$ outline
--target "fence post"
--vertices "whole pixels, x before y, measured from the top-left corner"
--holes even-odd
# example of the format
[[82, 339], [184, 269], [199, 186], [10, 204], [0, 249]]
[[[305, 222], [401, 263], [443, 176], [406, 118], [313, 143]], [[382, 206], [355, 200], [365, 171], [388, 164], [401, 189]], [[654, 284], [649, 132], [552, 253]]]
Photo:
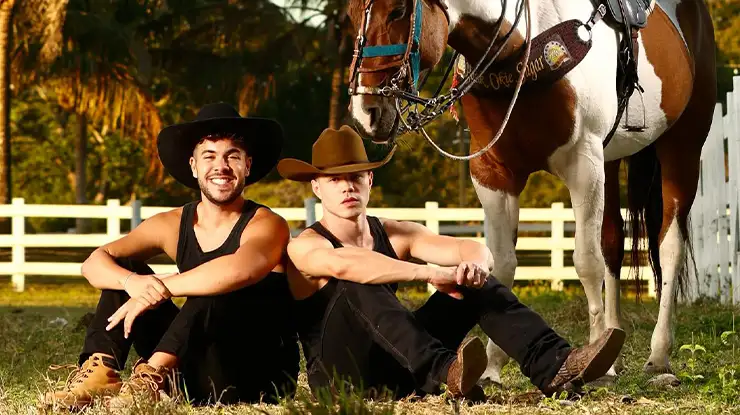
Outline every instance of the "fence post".
[[106, 232], [110, 239], [110, 241], [117, 239], [120, 235], [120, 220], [117, 214], [118, 209], [120, 206], [120, 199], [108, 199], [106, 205], [108, 209], [108, 214], [107, 221]]
[[438, 202], [429, 202], [429, 201], [425, 203], [425, 215], [426, 219], [425, 223], [426, 227], [436, 234], [439, 234], [439, 225], [438, 214], [439, 206]]
[[12, 256], [13, 272], [11, 281], [14, 290], [18, 292], [24, 291], [25, 285], [24, 265], [25, 261], [25, 248], [23, 239], [25, 232], [24, 198], [13, 198], [12, 201], [13, 208], [11, 228], [11, 232], [13, 240], [12, 251]]
[[316, 222], [316, 199], [312, 197], [304, 199], [304, 205], [306, 213], [306, 223], [305, 227], [307, 228]]
[[139, 226], [142, 221], [141, 214], [142, 203], [140, 199], [135, 199], [132, 203], [131, 230]]
[[733, 85], [732, 100], [728, 100], [728, 116], [730, 116], [731, 124], [728, 134], [728, 144], [733, 143], [728, 148], [728, 156], [732, 158], [730, 164], [730, 182], [733, 187], [732, 193], [735, 197], [730, 201], [730, 205], [732, 220], [730, 229], [732, 237], [732, 248], [730, 251], [734, 257], [732, 282], [733, 290], [732, 298], [733, 304], [740, 305], [740, 240], [740, 212], [737, 211], [740, 209], [740, 76], [733, 76]]
[[[551, 268], [558, 274], [562, 275], [562, 271], [564, 268], [564, 251], [563, 247], [565, 240], [564, 228], [565, 220], [563, 219], [564, 203], [558, 202], [551, 205], [552, 214], [551, 229]], [[551, 279], [551, 289], [554, 291], [562, 291], [563, 287], [562, 279], [556, 278]]]
[[[425, 226], [431, 231], [436, 234], [439, 234], [439, 227], [438, 212], [439, 206], [438, 202], [427, 201], [425, 204]], [[436, 290], [433, 285], [427, 283], [427, 289], [430, 294], [435, 292]]]

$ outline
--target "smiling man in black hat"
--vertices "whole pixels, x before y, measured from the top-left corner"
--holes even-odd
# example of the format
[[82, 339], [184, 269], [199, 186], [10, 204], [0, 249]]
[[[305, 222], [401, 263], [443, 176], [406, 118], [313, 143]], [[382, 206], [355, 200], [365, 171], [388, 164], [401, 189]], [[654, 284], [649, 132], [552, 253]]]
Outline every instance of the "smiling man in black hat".
[[[105, 395], [107, 404], [113, 408], [126, 406], [139, 399], [153, 401], [174, 393], [177, 387], [184, 386], [189, 400], [196, 404], [271, 401], [277, 396], [294, 392], [299, 360], [296, 335], [290, 324], [291, 297], [284, 272], [286, 247], [290, 237], [287, 222], [269, 209], [242, 197], [243, 188], [265, 176], [277, 162], [282, 147], [282, 129], [275, 121], [257, 118], [243, 118], [228, 104], [214, 104], [203, 107], [193, 122], [170, 126], [161, 131], [158, 140], [159, 157], [166, 170], [182, 184], [200, 191], [201, 199], [176, 209], [153, 216], [122, 238], [97, 249], [83, 264], [82, 272], [92, 285], [102, 291], [95, 315], [88, 329], [79, 363], [62, 389], [45, 395], [41, 403], [77, 409], [89, 405], [97, 395]], [[162, 252], [177, 262], [179, 273], [172, 275], [157, 275], [143, 262]], [[141, 358], [135, 365], [131, 377], [122, 383], [120, 375], [132, 344]], [[188, 297], [179, 309], [170, 297]], [[181, 374], [181, 384], [170, 379], [176, 372]]]
[[[343, 126], [338, 130], [326, 129], [314, 144], [311, 164], [290, 158], [279, 161], [278, 170], [285, 179], [311, 183], [313, 191], [322, 202], [323, 217], [290, 242], [288, 273], [292, 293], [298, 301], [295, 307], [299, 333], [307, 363], [308, 383], [314, 391], [327, 386], [337, 388], [346, 382], [373, 394], [387, 389], [397, 397], [415, 393], [435, 393], [443, 382], [453, 397], [483, 398], [481, 388], [475, 385], [487, 365], [485, 348], [477, 336], [464, 340], [475, 324], [518, 363], [523, 373], [546, 395], [580, 385], [604, 375], [618, 355], [625, 338], [623, 330], [611, 328], [593, 343], [581, 348], [573, 348], [536, 313], [522, 304], [512, 292], [488, 272], [492, 257], [486, 246], [473, 241], [434, 234], [423, 225], [369, 216], [366, 211], [373, 179], [372, 170], [388, 162], [392, 153], [380, 162], [369, 162], [361, 138], [351, 127]], [[394, 295], [399, 283], [411, 281], [431, 283], [438, 289], [421, 308], [413, 312], [406, 309]], [[439, 267], [411, 262], [412, 257]]]

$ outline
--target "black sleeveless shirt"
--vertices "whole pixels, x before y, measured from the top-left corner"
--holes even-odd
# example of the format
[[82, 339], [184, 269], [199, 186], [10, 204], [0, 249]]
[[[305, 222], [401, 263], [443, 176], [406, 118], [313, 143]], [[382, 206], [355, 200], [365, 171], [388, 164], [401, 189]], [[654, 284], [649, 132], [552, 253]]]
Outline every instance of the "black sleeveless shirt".
[[[223, 295], [236, 297], [250, 307], [255, 306], [263, 307], [262, 324], [272, 332], [279, 332], [283, 338], [291, 338], [295, 340], [295, 326], [292, 321], [292, 313], [293, 300], [285, 274], [271, 271], [262, 279], [256, 283]], [[268, 208], [250, 200], [245, 200], [241, 215], [228, 236], [221, 246], [211, 251], [203, 252], [197, 240], [194, 230], [194, 220], [197, 204], [201, 201], [196, 201], [186, 204], [183, 208], [180, 225], [176, 262], [178, 269], [183, 273], [204, 263], [224, 255], [233, 254], [240, 246], [241, 234], [260, 207]]]
[[[299, 337], [303, 346], [303, 350], [309, 369], [319, 356], [321, 348], [321, 332], [326, 312], [331, 301], [337, 291], [338, 279], [331, 278], [320, 290], [305, 299], [296, 301], [296, 317]], [[394, 259], [398, 259], [387, 234], [380, 220], [375, 217], [367, 216], [368, 223], [373, 240], [373, 251], [385, 255]], [[343, 247], [340, 241], [318, 221], [309, 227], [317, 233], [327, 239], [335, 249]], [[394, 292], [398, 289], [398, 284], [384, 284]]]

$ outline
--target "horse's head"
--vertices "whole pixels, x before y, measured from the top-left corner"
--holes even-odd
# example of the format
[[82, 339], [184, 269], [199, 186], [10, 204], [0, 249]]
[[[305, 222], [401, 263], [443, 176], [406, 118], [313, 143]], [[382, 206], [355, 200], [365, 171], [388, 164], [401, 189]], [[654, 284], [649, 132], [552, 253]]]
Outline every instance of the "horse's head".
[[446, 47], [449, 23], [443, 0], [350, 0], [348, 14], [356, 32], [355, 53], [350, 71], [350, 112], [357, 126], [376, 143], [393, 141], [398, 122], [395, 99], [388, 94], [388, 88], [394, 85], [401, 90], [414, 91], [418, 86], [420, 73], [433, 68], [443, 56]]

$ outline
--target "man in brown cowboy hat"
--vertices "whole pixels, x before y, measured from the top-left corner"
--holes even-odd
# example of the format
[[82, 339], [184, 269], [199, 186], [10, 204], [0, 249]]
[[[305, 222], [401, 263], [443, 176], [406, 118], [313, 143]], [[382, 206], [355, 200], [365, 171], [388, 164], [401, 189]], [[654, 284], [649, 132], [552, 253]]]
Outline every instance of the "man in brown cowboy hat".
[[[288, 276], [292, 293], [297, 300], [296, 315], [299, 335], [307, 361], [308, 380], [312, 390], [327, 386], [338, 387], [336, 378], [375, 392], [387, 388], [397, 396], [437, 392], [440, 383], [446, 383], [451, 395], [481, 398], [482, 390], [476, 383], [486, 367], [487, 360], [483, 343], [477, 338], [462, 341], [476, 323], [498, 345], [518, 362], [523, 373], [545, 394], [580, 385], [604, 375], [618, 355], [625, 337], [622, 330], [610, 329], [591, 345], [574, 349], [548, 326], [540, 316], [519, 302], [510, 290], [489, 274], [490, 251], [477, 242], [433, 234], [423, 225], [368, 216], [366, 210], [373, 178], [372, 169], [387, 163], [391, 155], [381, 162], [369, 163], [361, 139], [350, 127], [344, 126], [338, 130], [326, 129], [313, 146], [312, 164], [292, 159], [281, 160], [277, 169], [284, 178], [299, 181], [310, 181], [315, 195], [322, 200], [323, 217], [290, 242]], [[410, 313], [395, 297], [398, 282], [419, 281], [433, 284], [438, 289], [419, 310]], [[411, 258], [435, 264], [439, 267], [406, 262]]]
[[[284, 271], [286, 246], [290, 237], [286, 221], [266, 207], [242, 198], [243, 188], [267, 175], [277, 161], [282, 147], [282, 129], [276, 121], [242, 117], [228, 104], [211, 104], [202, 108], [193, 122], [170, 126], [161, 131], [158, 138], [159, 156], [166, 170], [181, 183], [200, 192], [201, 198], [182, 207], [153, 216], [122, 238], [97, 249], [83, 264], [82, 272], [91, 284], [102, 291], [95, 315], [88, 329], [78, 366], [62, 389], [45, 395], [41, 403], [76, 409], [89, 405], [95, 396], [107, 394], [109, 407], [123, 407], [137, 399], [156, 400], [180, 386], [186, 388], [188, 398], [197, 404], [265, 401], [274, 401], [277, 395], [293, 393], [297, 377], [299, 357], [295, 330], [291, 328], [290, 308], [292, 301]], [[176, 262], [180, 273], [171, 276], [157, 275], [143, 262], [163, 252]], [[123, 369], [132, 344], [141, 358], [135, 365], [131, 377], [123, 383], [118, 372]], [[170, 378], [175, 368], [180, 372], [184, 385], [173, 384]], [[188, 297], [179, 309], [170, 297]]]

